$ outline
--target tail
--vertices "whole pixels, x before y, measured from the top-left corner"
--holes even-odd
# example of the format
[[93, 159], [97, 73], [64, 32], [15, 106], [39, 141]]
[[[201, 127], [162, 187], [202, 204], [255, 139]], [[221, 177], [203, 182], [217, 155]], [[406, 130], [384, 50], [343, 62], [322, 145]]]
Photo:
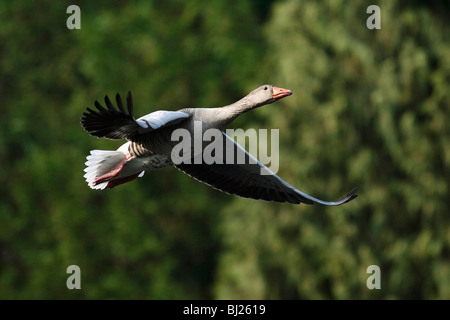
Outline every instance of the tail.
[[84, 169], [85, 173], [84, 177], [90, 188], [95, 189], [99, 189], [112, 188], [118, 185], [135, 179], [143, 176], [144, 171], [130, 174], [124, 174], [123, 169], [127, 161], [131, 159], [130, 155], [124, 152], [120, 148], [116, 151], [94, 150], [93, 149], [87, 157], [87, 161], [85, 162], [86, 168]]

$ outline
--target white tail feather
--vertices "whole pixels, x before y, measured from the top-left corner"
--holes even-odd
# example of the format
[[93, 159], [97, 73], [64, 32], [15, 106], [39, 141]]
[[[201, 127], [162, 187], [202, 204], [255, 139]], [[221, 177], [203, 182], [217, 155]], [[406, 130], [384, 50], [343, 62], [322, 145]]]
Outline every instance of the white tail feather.
[[103, 175], [119, 164], [127, 155], [122, 151], [92, 150], [86, 159], [85, 165], [88, 166], [84, 169], [85, 173], [84, 177], [89, 186], [93, 189], [103, 189], [107, 187], [108, 181], [97, 184], [94, 184], [95, 179], [100, 176]]

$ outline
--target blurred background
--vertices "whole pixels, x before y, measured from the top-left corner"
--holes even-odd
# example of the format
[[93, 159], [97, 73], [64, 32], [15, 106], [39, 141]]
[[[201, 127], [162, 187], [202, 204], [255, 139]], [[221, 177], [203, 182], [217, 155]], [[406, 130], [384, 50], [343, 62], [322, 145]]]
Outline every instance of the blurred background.
[[[445, 1], [372, 1], [381, 8], [381, 30], [366, 28], [368, 2], [283, 0], [233, 1], [30, 1], [0, 1], [0, 164], [0, 299], [450, 299], [450, 131], [448, 123], [450, 112], [450, 4]], [[143, 178], [107, 191], [91, 190], [83, 180], [84, 161], [91, 149], [117, 149], [123, 142], [97, 139], [84, 132], [79, 122], [82, 112], [106, 95], [133, 93], [136, 117], [159, 109], [174, 110], [185, 107], [211, 107], [231, 104], [258, 86], [267, 83], [290, 89], [295, 93], [277, 103], [246, 114], [233, 123], [231, 128], [279, 129], [280, 163], [279, 175], [298, 189], [324, 200], [336, 200], [358, 185], [360, 197], [344, 206], [332, 207], [270, 203], [239, 198], [216, 191], [171, 168], [148, 172]], [[66, 8], [73, 3], [81, 8], [81, 30], [68, 30]], [[81, 270], [81, 290], [67, 290], [67, 266], [78, 265]], [[369, 290], [366, 285], [369, 265], [381, 267], [381, 290]]]

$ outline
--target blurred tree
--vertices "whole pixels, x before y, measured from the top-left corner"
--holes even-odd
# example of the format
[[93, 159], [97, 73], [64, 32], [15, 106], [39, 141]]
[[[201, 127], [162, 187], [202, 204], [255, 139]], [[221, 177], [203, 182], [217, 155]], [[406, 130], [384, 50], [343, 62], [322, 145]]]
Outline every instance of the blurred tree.
[[[381, 9], [381, 30], [368, 30], [365, 23], [368, 16], [365, 2], [287, 0], [274, 4], [272, 17], [266, 28], [269, 46], [267, 59], [274, 82], [286, 84], [295, 94], [284, 101], [285, 107], [263, 109], [271, 119], [270, 126], [280, 128], [280, 175], [293, 184], [318, 197], [331, 199], [354, 185], [358, 185], [360, 197], [348, 205], [337, 208], [312, 207], [257, 203], [248, 211], [248, 201], [237, 200], [222, 212], [223, 220], [224, 246], [216, 289], [217, 298], [332, 298], [337, 299], [370, 298], [450, 299], [450, 226], [447, 218], [449, 199], [450, 132], [445, 120], [449, 118], [450, 47], [449, 43], [448, 6], [422, 1], [406, 5], [402, 2], [380, 1], [376, 3]], [[373, 264], [381, 267], [381, 290], [370, 290], [366, 287], [367, 267]]]
[[[134, 94], [136, 115], [142, 115], [160, 108], [172, 110], [188, 106], [211, 106], [229, 103], [245, 94], [244, 81], [255, 73], [250, 62], [263, 55], [259, 43], [262, 33], [257, 30], [264, 9], [252, 10], [261, 3], [217, 1], [207, 6], [201, 1], [183, 2], [137, 1], [130, 3], [120, 1], [78, 2], [81, 12], [81, 30], [66, 29], [66, 4], [44, 1], [35, 4], [25, 1], [0, 3], [0, 58], [0, 89], [3, 115], [1, 119], [0, 159], [8, 168], [0, 173], [2, 190], [0, 236], [0, 298], [211, 298], [216, 262], [221, 246], [217, 229], [220, 204], [232, 199], [194, 181], [173, 169], [148, 174], [140, 182], [106, 192], [96, 192], [89, 189], [83, 180], [83, 162], [90, 149], [116, 149], [121, 143], [92, 139], [81, 129], [79, 119], [83, 111], [106, 94], [125, 93], [131, 89]], [[66, 267], [73, 264], [81, 266], [82, 290], [77, 292], [66, 289]]]
[[[317, 298], [450, 298], [450, 225], [446, 218], [450, 159], [448, 119], [450, 62], [448, 5], [437, 1], [380, 1], [382, 30], [366, 29], [366, 3], [335, 1], [215, 1], [205, 5], [204, 1], [77, 1], [81, 11], [81, 30], [66, 29], [67, 4], [47, 0], [37, 3], [21, 0], [0, 3], [0, 88], [2, 115], [0, 119], [0, 162], [7, 166], [0, 173], [0, 299], [90, 299]], [[331, 199], [355, 185], [360, 187], [360, 198], [345, 206], [332, 208], [267, 203], [232, 197], [208, 188], [171, 168], [147, 173], [141, 180], [104, 192], [89, 189], [83, 178], [84, 160], [90, 149], [115, 149], [121, 142], [94, 139], [85, 133], [78, 122], [83, 111], [106, 94], [133, 92], [137, 117], [157, 109], [173, 110], [188, 106], [219, 106], [235, 101], [261, 83], [271, 83], [294, 90], [294, 96], [241, 117], [232, 127], [280, 128], [280, 176], [310, 194]], [[374, 263], [381, 267], [381, 290], [366, 289], [366, 268]], [[81, 290], [66, 289], [67, 267], [74, 263], [81, 268]]]

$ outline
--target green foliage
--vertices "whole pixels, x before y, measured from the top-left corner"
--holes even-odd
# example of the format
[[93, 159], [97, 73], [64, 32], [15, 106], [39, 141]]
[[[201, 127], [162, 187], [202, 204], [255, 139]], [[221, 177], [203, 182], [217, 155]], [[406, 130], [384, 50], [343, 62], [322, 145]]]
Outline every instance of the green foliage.
[[[366, 29], [367, 2], [273, 0], [245, 1], [149, 1], [81, 1], [81, 30], [66, 29], [67, 3], [18, 1], [0, 3], [0, 87], [2, 115], [0, 119], [0, 162], [7, 167], [0, 172], [0, 299], [238, 299], [450, 299], [450, 225], [447, 218], [449, 204], [450, 132], [446, 121], [449, 117], [450, 50], [448, 17], [449, 5], [438, 1], [377, 1], [381, 9], [381, 30]], [[78, 121], [84, 110], [106, 94], [133, 92], [137, 117], [158, 109], [174, 110], [189, 106], [220, 106], [235, 101], [263, 82], [294, 90], [294, 95], [276, 104], [259, 109], [240, 117], [231, 127], [280, 128], [280, 176], [297, 188], [320, 198], [334, 200], [357, 184], [360, 197], [345, 206], [331, 207], [267, 203], [229, 196], [208, 188], [171, 168], [146, 173], [143, 179], [108, 191], [90, 190], [83, 179], [84, 160], [90, 149], [116, 149], [121, 142], [94, 139], [83, 131]], [[82, 290], [66, 289], [66, 268], [73, 263], [81, 267]], [[381, 267], [381, 291], [366, 288], [367, 266], [374, 264]]]

